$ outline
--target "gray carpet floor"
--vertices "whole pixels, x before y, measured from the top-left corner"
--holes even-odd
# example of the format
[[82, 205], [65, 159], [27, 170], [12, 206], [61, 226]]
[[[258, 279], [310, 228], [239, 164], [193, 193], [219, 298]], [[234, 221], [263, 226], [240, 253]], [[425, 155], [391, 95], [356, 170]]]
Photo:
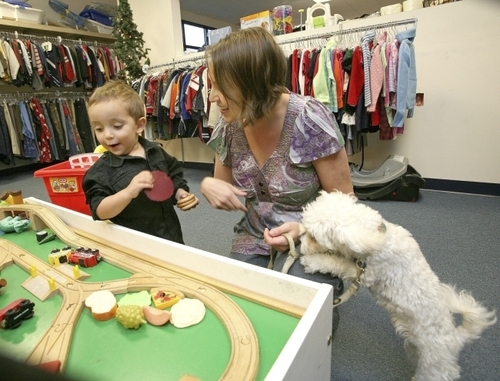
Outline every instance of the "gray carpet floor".
[[[488, 307], [499, 310], [500, 302], [499, 262], [500, 256], [500, 197], [432, 191], [423, 189], [420, 193], [420, 199], [416, 202], [380, 201], [364, 201], [367, 205], [379, 211], [386, 220], [403, 226], [413, 234], [432, 268], [442, 281], [470, 291], [476, 299]], [[363, 288], [356, 296], [340, 307], [340, 325], [333, 340], [332, 368], [331, 381], [401, 381], [412, 379], [413, 369], [403, 350], [402, 340], [396, 336], [385, 310], [378, 306], [369, 292]], [[229, 254], [233, 226], [241, 217], [241, 213], [214, 210], [201, 195], [199, 184], [203, 177], [210, 175], [209, 171], [197, 169], [185, 168], [185, 175], [192, 190], [200, 199], [200, 205], [191, 211], [179, 212], [186, 245], [222, 255]], [[484, 332], [480, 339], [467, 345], [461, 353], [462, 381], [500, 381], [500, 322]], [[34, 178], [32, 173], [26, 172], [8, 176], [0, 176], [0, 191], [21, 189], [25, 197], [34, 197], [50, 202], [42, 179]]]

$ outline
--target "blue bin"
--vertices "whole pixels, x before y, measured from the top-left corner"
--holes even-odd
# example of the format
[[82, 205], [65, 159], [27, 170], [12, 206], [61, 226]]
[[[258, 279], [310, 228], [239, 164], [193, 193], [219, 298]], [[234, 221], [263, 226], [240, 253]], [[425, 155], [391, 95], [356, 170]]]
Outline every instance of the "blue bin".
[[95, 21], [107, 26], [112, 26], [112, 18], [107, 15], [104, 14], [94, 10], [88, 9], [86, 9], [81, 12], [80, 12], [79, 16], [88, 19]]

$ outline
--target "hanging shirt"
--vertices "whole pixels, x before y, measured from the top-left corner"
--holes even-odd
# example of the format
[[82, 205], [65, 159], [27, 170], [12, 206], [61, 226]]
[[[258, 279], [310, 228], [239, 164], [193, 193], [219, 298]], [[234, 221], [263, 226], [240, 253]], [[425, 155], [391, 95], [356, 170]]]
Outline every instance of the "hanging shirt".
[[416, 100], [416, 89], [417, 83], [416, 70], [414, 41], [417, 29], [413, 28], [396, 34], [396, 39], [400, 42], [398, 60], [399, 62], [397, 75], [398, 77], [396, 95], [397, 93], [396, 108], [396, 114], [395, 114], [392, 126], [395, 127], [402, 127], [404, 122], [404, 114], [407, 109], [407, 118], [412, 118]]

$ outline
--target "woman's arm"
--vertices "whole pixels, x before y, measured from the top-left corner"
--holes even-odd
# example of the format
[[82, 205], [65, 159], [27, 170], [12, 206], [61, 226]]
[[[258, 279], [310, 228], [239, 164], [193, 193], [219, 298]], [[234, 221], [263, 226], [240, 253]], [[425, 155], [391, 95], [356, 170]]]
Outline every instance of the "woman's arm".
[[351, 177], [350, 169], [346, 152], [344, 148], [343, 149], [331, 155], [313, 161], [313, 165], [317, 173], [323, 190], [330, 192], [337, 190], [347, 194], [353, 192], [353, 187]]
[[236, 210], [247, 212], [246, 208], [237, 197], [245, 197], [247, 193], [240, 190], [232, 185], [232, 173], [231, 168], [222, 165], [217, 155], [216, 154], [215, 162], [214, 177], [205, 177], [201, 183], [201, 192], [210, 204], [215, 208], [229, 211]]

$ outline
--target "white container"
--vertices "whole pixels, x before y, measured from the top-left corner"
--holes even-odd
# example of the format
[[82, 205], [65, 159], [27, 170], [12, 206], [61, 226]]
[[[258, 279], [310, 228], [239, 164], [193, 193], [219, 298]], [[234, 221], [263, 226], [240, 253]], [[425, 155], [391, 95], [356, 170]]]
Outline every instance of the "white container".
[[87, 19], [86, 19], [84, 24], [87, 29], [92, 32], [96, 32], [98, 33], [111, 35], [113, 28], [100, 23], [93, 20]]
[[402, 12], [402, 4], [399, 3], [397, 4], [390, 5], [380, 8], [380, 12], [381, 16]]
[[16, 8], [19, 6], [11, 5], [11, 4], [0, 1], [0, 18], [4, 19], [17, 20], [17, 15]]
[[45, 19], [45, 13], [44, 11], [39, 9], [33, 8], [22, 7], [16, 6], [17, 20], [20, 21], [36, 23], [40, 24], [44, 23]]
[[[307, 18], [305, 23], [306, 27], [306, 30], [311, 30], [315, 29], [314, 21], [314, 17], [316, 17], [319, 15], [313, 16], [313, 14], [319, 9], [320, 14], [323, 18], [324, 23], [324, 27], [337, 25], [339, 22], [344, 20], [343, 16], [339, 14], [334, 14], [332, 17], [331, 13], [330, 4], [323, 4], [317, 3], [311, 7], [307, 8]], [[321, 15], [321, 11], [324, 13]]]
[[423, 8], [423, 1], [421, 0], [407, 0], [402, 3], [403, 9], [403, 11], [407, 11], [412, 10]]

